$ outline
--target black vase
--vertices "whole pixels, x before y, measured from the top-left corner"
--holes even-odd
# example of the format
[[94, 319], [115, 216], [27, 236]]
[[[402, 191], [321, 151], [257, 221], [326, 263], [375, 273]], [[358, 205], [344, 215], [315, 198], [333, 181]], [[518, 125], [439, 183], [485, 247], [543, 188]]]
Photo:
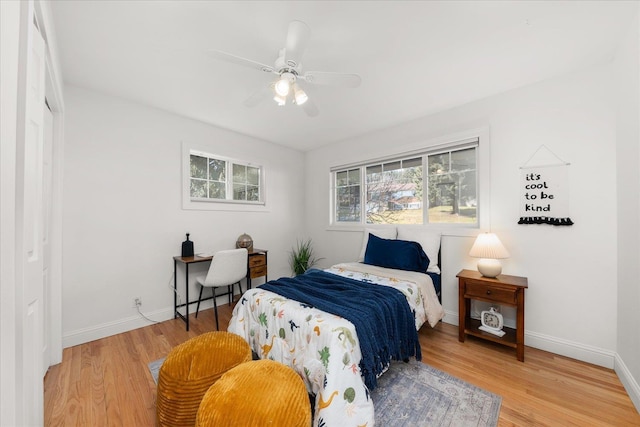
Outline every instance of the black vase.
[[190, 257], [194, 256], [194, 246], [193, 242], [189, 240], [189, 233], [186, 233], [186, 241], [182, 242], [182, 257]]

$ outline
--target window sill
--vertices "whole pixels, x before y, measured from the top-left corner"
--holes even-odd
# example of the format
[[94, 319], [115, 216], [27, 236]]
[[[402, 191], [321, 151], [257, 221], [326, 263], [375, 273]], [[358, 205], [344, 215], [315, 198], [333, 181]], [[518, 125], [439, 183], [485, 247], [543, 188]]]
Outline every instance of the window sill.
[[243, 203], [227, 201], [195, 201], [187, 200], [183, 202], [182, 209], [185, 210], [208, 211], [221, 211], [244, 212], [269, 212], [266, 203]]
[[[443, 236], [466, 237], [474, 237], [478, 235], [480, 229], [476, 226], [463, 226], [439, 224], [437, 225], [422, 225], [396, 224], [395, 227], [425, 229], [440, 232]], [[325, 227], [325, 231], [334, 232], [362, 232], [368, 228], [378, 228], [383, 229], [394, 225], [394, 224], [376, 225], [371, 224], [365, 225], [340, 225], [330, 224]]]

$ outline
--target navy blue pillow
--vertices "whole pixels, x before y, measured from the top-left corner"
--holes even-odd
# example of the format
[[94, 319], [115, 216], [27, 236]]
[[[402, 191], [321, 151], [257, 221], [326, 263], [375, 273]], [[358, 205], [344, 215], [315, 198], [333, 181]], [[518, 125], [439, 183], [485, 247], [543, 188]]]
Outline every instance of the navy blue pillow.
[[389, 239], [380, 238], [370, 233], [365, 253], [364, 264], [409, 271], [426, 272], [429, 265], [430, 261], [419, 243], [412, 241]]

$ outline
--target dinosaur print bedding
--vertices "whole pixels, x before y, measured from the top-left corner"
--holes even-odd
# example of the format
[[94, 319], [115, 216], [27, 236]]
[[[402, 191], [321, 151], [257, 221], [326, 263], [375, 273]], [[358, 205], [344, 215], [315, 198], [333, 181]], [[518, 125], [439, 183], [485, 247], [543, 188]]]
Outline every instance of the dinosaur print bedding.
[[[360, 370], [361, 352], [357, 334], [352, 323], [343, 318], [286, 298], [258, 287], [247, 291], [235, 307], [228, 330], [245, 338], [260, 357], [275, 360], [292, 367], [303, 379], [309, 392], [315, 395], [314, 426], [322, 427], [339, 426], [374, 426], [374, 408]], [[410, 309], [414, 312], [416, 331], [427, 321], [432, 327], [443, 317], [444, 313], [433, 288], [430, 277], [426, 274], [389, 269], [357, 263], [345, 263], [334, 266], [324, 271], [353, 279], [393, 287], [406, 296]]]

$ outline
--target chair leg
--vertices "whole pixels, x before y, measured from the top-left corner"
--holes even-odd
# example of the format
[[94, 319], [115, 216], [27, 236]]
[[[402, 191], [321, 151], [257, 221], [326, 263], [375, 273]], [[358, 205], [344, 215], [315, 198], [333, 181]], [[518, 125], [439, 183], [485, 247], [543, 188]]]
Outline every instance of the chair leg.
[[214, 296], [213, 300], [214, 304], [214, 309], [216, 324], [216, 330], [219, 331], [219, 325], [218, 316], [217, 305], [215, 295], [215, 288], [213, 288], [214, 292]]
[[199, 297], [197, 305], [196, 313], [195, 317], [197, 318], [199, 310], [201, 300], [202, 296], [202, 294], [204, 286], [201, 285], [200, 290]]
[[231, 306], [233, 297], [233, 292], [234, 286], [233, 284], [228, 286], [228, 297], [229, 301], [228, 305]]

